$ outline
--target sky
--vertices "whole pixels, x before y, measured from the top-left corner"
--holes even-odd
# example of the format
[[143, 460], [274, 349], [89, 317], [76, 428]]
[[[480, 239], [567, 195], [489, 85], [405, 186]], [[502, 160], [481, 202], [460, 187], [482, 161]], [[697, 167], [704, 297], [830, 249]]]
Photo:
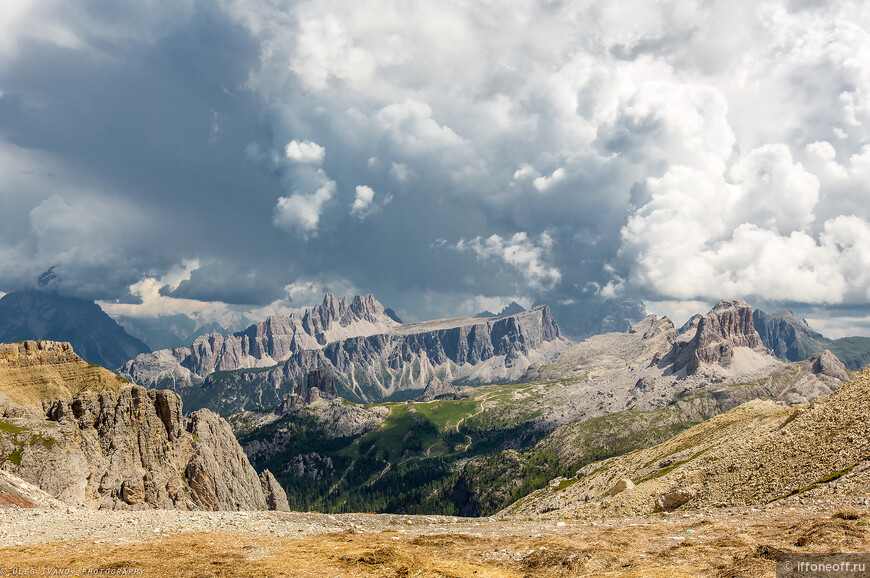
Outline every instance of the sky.
[[772, 1], [490, 1], [184, 0], [133, 3], [104, 0], [17, 0], [0, 4], [0, 294], [28, 286], [53, 265], [61, 292], [100, 301], [111, 314], [143, 317], [182, 312], [218, 320], [290, 311], [321, 301], [323, 293], [371, 293], [408, 321], [497, 310], [514, 299], [524, 305], [641, 298], [650, 310], [681, 320], [723, 298], [743, 298], [770, 311], [788, 305], [830, 335], [870, 334], [870, 10], [865, 2]]

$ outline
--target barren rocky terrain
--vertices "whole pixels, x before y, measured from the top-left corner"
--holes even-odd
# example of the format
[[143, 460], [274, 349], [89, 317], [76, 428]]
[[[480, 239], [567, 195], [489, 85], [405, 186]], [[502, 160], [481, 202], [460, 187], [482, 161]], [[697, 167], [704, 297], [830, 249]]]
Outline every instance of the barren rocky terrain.
[[141, 576], [494, 576], [703, 576], [744, 577], [774, 576], [776, 553], [866, 551], [870, 543], [870, 511], [864, 498], [852, 496], [817, 500], [796, 500], [787, 504], [591, 520], [474, 519], [449, 517], [265, 512], [185, 512], [154, 510], [137, 512], [27, 509], [4, 510], [0, 522], [0, 566], [8, 573], [68, 571], [74, 576], [97, 570], [139, 570]]

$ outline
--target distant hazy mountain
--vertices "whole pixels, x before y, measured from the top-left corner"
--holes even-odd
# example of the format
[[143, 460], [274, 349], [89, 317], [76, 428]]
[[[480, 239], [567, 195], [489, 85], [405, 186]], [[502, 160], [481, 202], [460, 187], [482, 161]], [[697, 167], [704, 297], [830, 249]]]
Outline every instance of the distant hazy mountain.
[[188, 345], [201, 336], [216, 333], [230, 333], [242, 328], [238, 327], [226, 328], [215, 322], [200, 325], [196, 319], [183, 314], [163, 315], [152, 318], [117, 317], [117, 321], [130, 335], [144, 342], [153, 350], [181, 347]]
[[489, 311], [484, 311], [475, 315], [474, 318], [482, 318], [497, 317], [509, 315], [514, 315], [526, 311], [525, 308], [513, 301], [509, 305], [505, 306], [499, 313], [493, 313]]
[[754, 325], [766, 347], [770, 348], [778, 358], [790, 361], [801, 361], [816, 353], [829, 350], [836, 355], [847, 368], [857, 370], [870, 363], [870, 337], [847, 337], [834, 340], [826, 337], [812, 329], [806, 321], [791, 310], [785, 309], [771, 314], [755, 309], [753, 316]]
[[151, 351], [146, 344], [128, 334], [94, 302], [60, 295], [53, 291], [45, 289], [28, 289], [7, 294], [0, 301], [0, 342], [13, 342], [27, 340], [47, 340], [71, 343], [75, 351], [86, 361], [109, 368], [116, 368], [140, 354]]
[[647, 317], [647, 312], [643, 302], [635, 300], [586, 300], [556, 302], [548, 304], [560, 328], [565, 336], [573, 340], [579, 341], [594, 335], [615, 332], [627, 332], [631, 326]]

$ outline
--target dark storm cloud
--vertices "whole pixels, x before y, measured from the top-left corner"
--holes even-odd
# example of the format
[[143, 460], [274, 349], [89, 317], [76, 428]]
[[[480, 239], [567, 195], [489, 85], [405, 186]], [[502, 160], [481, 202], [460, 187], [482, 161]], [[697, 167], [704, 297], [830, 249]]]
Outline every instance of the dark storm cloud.
[[233, 305], [265, 306], [284, 296], [282, 274], [273, 270], [258, 270], [255, 265], [246, 267], [240, 262], [212, 262], [192, 271], [189, 279], [182, 281], [174, 290], [164, 286], [160, 291], [160, 295], [182, 299], [222, 302]]
[[[84, 0], [55, 3], [39, 0], [0, 10], [0, 292], [23, 286], [54, 264], [62, 291], [110, 301], [142, 302], [141, 314], [219, 307], [277, 309], [306, 305], [322, 289], [371, 292], [411, 319], [499, 308], [514, 298], [531, 302], [636, 297], [677, 300], [766, 295], [803, 303], [867, 303], [870, 278], [851, 264], [866, 262], [867, 212], [869, 93], [861, 64], [870, 50], [863, 15], [852, 6], [807, 12], [810, 2], [738, 3], [564, 3], [516, 2], [496, 12], [481, 5], [410, 3], [380, 0], [364, 5], [337, 0], [180, 2], [160, 7]], [[766, 266], [758, 245], [788, 254], [779, 268]]]
[[[39, 151], [50, 165], [51, 177], [42, 179], [41, 188], [25, 198], [17, 197], [17, 234], [27, 222], [41, 246], [49, 239], [76, 245], [87, 236], [91, 255], [70, 255], [61, 248], [46, 251], [41, 247], [36, 260], [72, 259], [61, 268], [65, 289], [82, 296], [107, 299], [123, 297], [129, 286], [150, 272], [159, 274], [187, 257], [220, 258], [232, 263], [288, 240], [271, 228], [259, 226], [271, 213], [278, 185], [244, 162], [243, 144], [269, 134], [254, 96], [241, 89], [260, 48], [241, 27], [204, 8], [166, 30], [154, 44], [114, 43], [95, 52], [68, 50], [33, 39], [22, 44], [19, 57], [0, 76], [4, 92], [0, 114], [3, 141], [24, 149]], [[39, 227], [33, 221], [41, 206], [48, 221], [101, 215], [83, 232], [59, 230], [60, 222]], [[6, 275], [3, 290], [9, 291], [32, 277], [33, 268], [17, 279]], [[45, 210], [45, 202], [56, 197], [57, 211]], [[25, 250], [23, 259], [35, 257]]]

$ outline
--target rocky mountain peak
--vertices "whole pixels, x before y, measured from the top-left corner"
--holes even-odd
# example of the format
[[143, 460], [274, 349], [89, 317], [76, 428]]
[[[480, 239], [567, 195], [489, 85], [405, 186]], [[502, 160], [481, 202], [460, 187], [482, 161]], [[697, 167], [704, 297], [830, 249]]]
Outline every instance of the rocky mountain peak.
[[363, 320], [376, 323], [382, 320], [385, 315], [385, 310], [382, 304], [375, 299], [370, 293], [363, 296], [358, 295], [354, 297], [349, 307], [347, 313], [343, 314], [341, 321], [341, 325], [348, 325], [355, 321]]
[[[708, 314], [693, 318], [689, 327], [684, 327], [685, 331], [675, 345], [674, 356], [674, 371], [685, 369], [688, 374], [694, 374], [701, 364], [717, 364], [723, 367], [731, 367], [735, 348], [747, 348], [764, 353], [768, 352], [754, 328], [752, 308], [745, 301], [738, 299], [733, 301], [723, 300], [718, 302]], [[695, 326], [693, 333], [691, 325]]]
[[325, 294], [322, 304], [306, 310], [302, 315], [294, 313], [288, 316], [276, 315], [231, 335], [214, 333], [198, 337], [189, 348], [178, 348], [141, 355], [124, 365], [121, 371], [123, 375], [144, 385], [165, 387], [177, 381], [188, 382], [207, 377], [214, 372], [273, 366], [301, 352], [321, 349], [328, 344], [342, 339], [384, 333], [400, 325], [387, 314], [381, 304], [371, 295], [355, 296], [349, 304], [346, 298], [340, 299], [331, 294]]
[[628, 333], [636, 334], [641, 333], [644, 339], [650, 339], [660, 334], [675, 331], [674, 323], [667, 317], [659, 317], [655, 314], [651, 314], [642, 320], [632, 325]]
[[812, 366], [812, 372], [817, 375], [825, 375], [839, 380], [844, 382], [848, 381], [849, 377], [848, 373], [843, 363], [833, 354], [826, 349], [824, 352], [812, 355], [807, 360]]
[[732, 301], [722, 300], [712, 309], [710, 313], [699, 320], [698, 329], [698, 334], [701, 345], [720, 340], [725, 340], [734, 346], [756, 348], [763, 347], [760, 337], [754, 328], [751, 305], [739, 299]]

